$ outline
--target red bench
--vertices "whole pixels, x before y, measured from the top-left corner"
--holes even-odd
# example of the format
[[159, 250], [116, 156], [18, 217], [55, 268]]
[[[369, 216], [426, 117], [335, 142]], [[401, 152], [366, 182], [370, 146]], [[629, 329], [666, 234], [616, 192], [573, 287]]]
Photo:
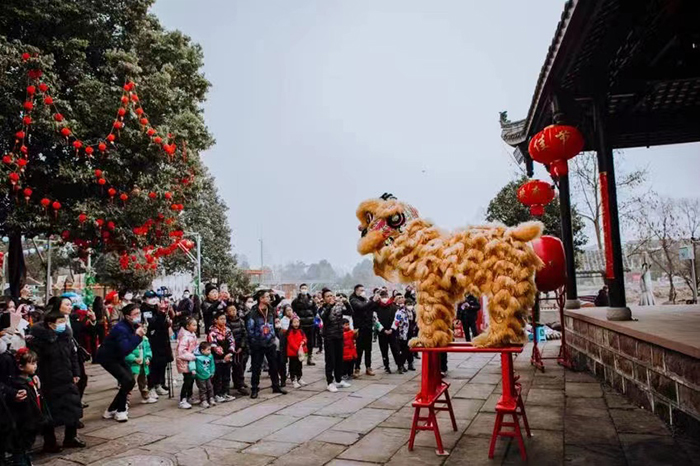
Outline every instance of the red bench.
[[[458, 430], [449, 393], [449, 384], [443, 380], [440, 370], [440, 353], [501, 353], [502, 394], [496, 406], [496, 419], [489, 450], [489, 458], [493, 458], [496, 441], [500, 436], [517, 438], [521, 455], [524, 462], [527, 458], [519, 420], [521, 416], [528, 436], [531, 435], [521, 394], [521, 385], [513, 371], [513, 355], [523, 352], [523, 347], [491, 348], [477, 348], [468, 343], [454, 343], [444, 348], [413, 348], [412, 351], [423, 353], [422, 360], [421, 388], [412, 405], [415, 408], [408, 448], [412, 452], [417, 431], [429, 430], [434, 432], [438, 455], [446, 455], [442, 442], [436, 415], [441, 411], [448, 411], [454, 431]], [[513, 422], [503, 422], [506, 415], [512, 416]], [[427, 417], [420, 414], [423, 409], [428, 409]]]

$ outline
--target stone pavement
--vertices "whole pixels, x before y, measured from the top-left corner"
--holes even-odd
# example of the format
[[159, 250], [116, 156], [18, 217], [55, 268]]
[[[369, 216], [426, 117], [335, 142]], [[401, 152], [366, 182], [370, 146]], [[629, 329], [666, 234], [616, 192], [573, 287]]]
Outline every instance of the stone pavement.
[[[263, 390], [259, 399], [242, 398], [207, 409], [178, 410], [176, 399], [162, 397], [157, 404], [143, 405], [134, 399], [127, 424], [102, 419], [100, 415], [116, 392], [114, 380], [97, 366], [89, 367], [90, 380], [85, 399], [90, 405], [84, 418], [85, 428], [80, 431], [89, 446], [82, 450], [68, 450], [52, 457], [36, 455], [36, 464], [63, 466], [74, 465], [228, 465], [368, 466], [372, 464], [469, 465], [508, 465], [521, 463], [517, 445], [508, 439], [498, 440], [495, 459], [487, 459], [489, 439], [494, 425], [494, 408], [500, 393], [500, 364], [498, 356], [483, 354], [449, 354], [449, 375], [459, 431], [453, 432], [443, 416], [440, 423], [445, 446], [450, 452], [449, 457], [438, 457], [434, 451], [434, 437], [431, 432], [419, 432], [413, 453], [407, 451], [412, 412], [410, 404], [418, 389], [420, 372], [387, 375], [378, 370], [376, 378], [364, 376], [352, 382], [353, 386], [334, 394], [326, 391], [321, 356], [316, 367], [304, 366], [304, 378], [310, 385], [283, 396]], [[602, 386], [590, 375], [565, 371], [553, 361], [547, 361], [546, 373], [535, 372], [529, 363], [530, 346], [514, 363], [522, 381], [527, 413], [534, 436], [525, 440], [530, 462], [539, 465], [681, 465], [700, 464], [700, 447], [671, 434], [665, 424], [652, 414], [628, 404], [623, 397]], [[544, 348], [545, 356], [557, 355], [559, 342], [548, 342]], [[379, 351], [376, 345], [373, 351], [375, 369], [381, 367]]]

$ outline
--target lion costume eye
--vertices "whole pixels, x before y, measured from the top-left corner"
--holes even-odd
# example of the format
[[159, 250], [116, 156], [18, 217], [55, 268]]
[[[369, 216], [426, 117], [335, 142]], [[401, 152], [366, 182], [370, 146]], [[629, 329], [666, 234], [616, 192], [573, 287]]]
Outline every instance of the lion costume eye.
[[372, 213], [367, 212], [366, 215], [366, 221], [368, 225], [372, 222], [373, 218], [374, 218]]
[[402, 214], [396, 214], [394, 215], [388, 219], [388, 225], [393, 228], [398, 228], [402, 226], [405, 222], [405, 216]]

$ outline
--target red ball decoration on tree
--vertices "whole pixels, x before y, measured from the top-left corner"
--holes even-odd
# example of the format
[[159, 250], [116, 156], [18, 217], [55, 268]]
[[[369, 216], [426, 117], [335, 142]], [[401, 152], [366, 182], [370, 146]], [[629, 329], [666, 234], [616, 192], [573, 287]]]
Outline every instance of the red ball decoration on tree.
[[44, 99], [44, 104], [47, 105], [53, 105], [54, 102], [52, 97], [50, 96], [46, 96]]
[[154, 192], [150, 192], [148, 196], [149, 196], [150, 199], [155, 199], [157, 198], [157, 194]]
[[26, 89], [27, 94], [32, 95], [34, 95], [36, 91], [36, 87], [33, 85], [29, 85]]
[[27, 115], [28, 116], [24, 116], [22, 122], [23, 120], [23, 124], [29, 126], [27, 125], [31, 125], [33, 122], [32, 118], [31, 117]]
[[107, 224], [108, 229], [110, 230], [114, 230], [115, 228], [115, 223], [113, 221], [109, 221]]
[[23, 193], [24, 197], [28, 200], [31, 196], [33, 192], [32, 189], [28, 188], [25, 188], [23, 191]]
[[529, 207], [532, 215], [536, 216], [540, 216], [544, 215], [544, 206], [548, 204], [553, 200], [555, 195], [554, 188], [551, 184], [538, 180], [531, 180], [522, 185], [517, 192], [517, 197], [521, 203]]
[[119, 108], [118, 110], [118, 114], [121, 118], [122, 117], [126, 114], [126, 109], [124, 108]]
[[85, 153], [89, 156], [91, 156], [94, 152], [94, 151], [93, 147], [89, 146], [88, 145], [85, 149]]
[[4, 164], [8, 164], [8, 165], [13, 163], [13, 159], [11, 155], [8, 154], [8, 155], [3, 156], [2, 160]]
[[19, 169], [24, 169], [28, 163], [29, 162], [25, 159], [21, 158], [17, 160], [17, 165], [21, 168]]
[[60, 202], [56, 201], [55, 200], [52, 204], [52, 208], [55, 210], [59, 210], [61, 207], [61, 206]]
[[99, 218], [97, 219], [96, 220], [96, 224], [98, 228], [102, 228], [103, 224], [104, 224], [104, 220], [100, 218]]
[[124, 193], [123, 192], [120, 196], [120, 199], [125, 202], [126, 201], [128, 200], [128, 195]]
[[25, 136], [25, 132], [23, 131], [17, 131], [15, 135], [16, 139], [21, 140], [23, 140]]
[[14, 186], [18, 182], [20, 178], [19, 174], [13, 172], [9, 174], [9, 179], [12, 185]]
[[43, 207], [46, 208], [50, 205], [51, 201], [47, 198], [42, 198], [40, 202]]
[[105, 138], [110, 142], [114, 142], [115, 140], [115, 136], [114, 134], [110, 134]]
[[139, 107], [140, 108], [136, 108], [135, 113], [140, 117], [142, 114], [143, 116], [144, 111], [143, 109]]
[[149, 136], [153, 136], [156, 132], [157, 131], [153, 128], [149, 128], [147, 131], [147, 135]]
[[49, 87], [46, 83], [40, 83], [39, 86], [39, 90], [43, 93], [44, 93], [48, 91]]
[[105, 152], [107, 148], [106, 144], [102, 142], [101, 141], [98, 145], [98, 149], [102, 152]]
[[114, 197], [115, 196], [117, 192], [116, 189], [112, 188], [109, 188], [108, 191], [108, 193], [110, 197]]
[[34, 108], [34, 105], [32, 101], [25, 101], [23, 106], [25, 110], [29, 112], [30, 111]]
[[87, 219], [87, 215], [83, 213], [81, 213], [80, 215], [79, 213], [78, 219], [81, 224], [85, 222]]
[[75, 149], [78, 150], [82, 147], [83, 144], [82, 143], [80, 140], [75, 140], [72, 144]]
[[167, 200], [171, 200], [172, 198], [172, 194], [170, 192], [166, 192], [164, 195], [164, 196]]
[[140, 124], [144, 126], [148, 125], [149, 121], [147, 118], [144, 117], [139, 120]]
[[70, 128], [64, 127], [60, 130], [61, 135], [65, 137], [66, 137], [70, 136], [71, 132]]
[[31, 57], [29, 53], [26, 52], [22, 54], [22, 60], [24, 61], [28, 61], [30, 58]]
[[101, 178], [103, 175], [103, 171], [99, 169], [96, 169], [95, 168], [94, 173], [97, 178]]
[[162, 138], [160, 136], [156, 136], [153, 140], [154, 143], [157, 144], [161, 144], [162, 142]]
[[[54, 120], [58, 122], [59, 122], [63, 121], [64, 118], [62, 114], [58, 113], [57, 113], [55, 114], [54, 115]], [[69, 132], [68, 134], [70, 134]], [[62, 133], [63, 135], [63, 132]]]
[[106, 180], [104, 178], [100, 178], [99, 180], [98, 178], [98, 184], [101, 184], [99, 185], [104, 186], [106, 184]]
[[546, 292], [555, 291], [565, 285], [566, 281], [566, 262], [563, 244], [560, 239], [552, 236], [545, 235], [532, 241], [533, 250], [544, 263], [544, 267], [536, 273], [535, 281], [539, 292]]
[[528, 151], [533, 160], [546, 165], [550, 165], [550, 172], [556, 176], [562, 176], [568, 174], [568, 166], [567, 161], [575, 156], [583, 150], [584, 146], [584, 140], [582, 135], [576, 127], [564, 125], [550, 125], [535, 135], [531, 140], [529, 144]]

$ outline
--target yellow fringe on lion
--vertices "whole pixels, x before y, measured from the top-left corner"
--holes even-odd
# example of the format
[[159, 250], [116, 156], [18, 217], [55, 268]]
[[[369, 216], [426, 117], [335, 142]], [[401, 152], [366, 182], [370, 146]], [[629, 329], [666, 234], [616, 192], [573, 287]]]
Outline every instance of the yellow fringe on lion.
[[473, 227], [450, 233], [443, 232], [428, 221], [420, 218], [416, 209], [386, 193], [380, 198], [363, 201], [357, 210], [362, 236], [358, 244], [358, 252], [363, 255], [373, 253], [375, 274], [391, 282], [415, 283], [417, 288], [417, 322], [420, 334], [410, 342], [411, 346], [444, 347], [453, 341], [452, 323], [455, 317], [455, 303], [467, 293], [489, 296], [489, 326], [487, 331], [474, 339], [473, 344], [479, 347], [501, 347], [526, 343], [525, 317], [534, 304], [536, 292], [535, 273], [544, 265], [528, 243], [542, 235], [543, 225], [539, 222], [527, 222], [512, 228], [501, 225], [492, 225]]

